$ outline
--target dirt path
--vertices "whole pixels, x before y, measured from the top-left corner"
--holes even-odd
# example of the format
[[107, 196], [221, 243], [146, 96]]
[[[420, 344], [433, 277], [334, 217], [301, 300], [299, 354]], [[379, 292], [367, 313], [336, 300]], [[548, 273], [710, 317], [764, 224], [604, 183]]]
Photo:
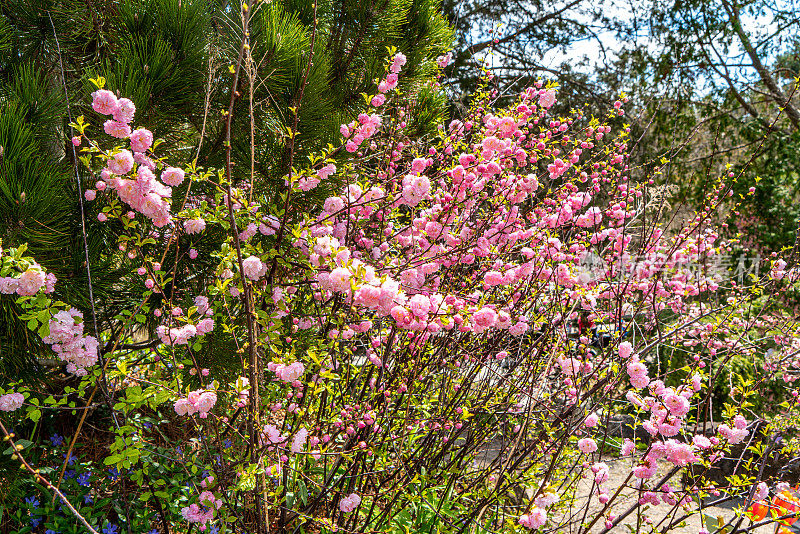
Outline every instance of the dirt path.
[[[599, 502], [597, 494], [592, 494], [593, 484], [593, 473], [587, 468], [582, 479], [578, 483], [575, 500], [571, 503], [561, 503], [566, 506], [558, 516], [551, 518], [558, 524], [566, 524], [557, 534], [578, 534], [578, 525], [595, 517], [606, 506]], [[686, 515], [684, 509], [663, 503], [655, 506], [649, 504], [630, 514], [610, 531], [614, 533], [640, 533], [660, 532], [669, 525]], [[603, 485], [612, 496], [620, 486], [625, 486], [607, 512], [618, 517], [627, 511], [639, 498], [639, 491], [625, 484], [631, 469], [632, 460], [610, 456], [592, 460], [605, 462], [609, 467], [609, 480]], [[716, 523], [720, 517], [724, 525], [738, 515], [736, 509], [743, 503], [730, 501], [723, 506], [706, 507], [702, 513]], [[697, 534], [703, 526], [701, 514], [696, 513], [676, 524], [668, 531], [673, 534]], [[483, 447], [476, 458], [476, 464], [484, 468], [495, 460], [502, 446], [500, 441]], [[775, 525], [765, 525], [748, 531], [751, 534], [775, 534]], [[660, 481], [670, 472], [670, 465], [663, 461], [653, 480]], [[676, 491], [682, 490], [681, 475], [677, 474], [668, 480], [668, 484]], [[605, 530], [605, 519], [600, 519], [592, 527], [589, 532], [597, 534]], [[747, 528], [751, 526], [751, 522], [746, 518], [739, 528]], [[584, 516], [587, 501], [589, 501], [589, 509]], [[713, 532], [716, 524], [707, 529]], [[697, 505], [692, 504], [692, 510]]]
[[[641, 516], [635, 512], [630, 514], [615, 527], [611, 532], [659, 532], [673, 522], [687, 514], [681, 508], [662, 503], [657, 506], [647, 505], [641, 508]], [[587, 476], [578, 483], [576, 500], [571, 508], [573, 512], [580, 510], [576, 526], [580, 521], [587, 499], [590, 499], [588, 518], [594, 517], [605, 506], [600, 504], [596, 495], [590, 495], [593, 480], [591, 471], [587, 470]], [[601, 458], [609, 467], [609, 480], [603, 484], [612, 495], [624, 483], [630, 472], [631, 460], [620, 460], [613, 457]], [[619, 516], [630, 508], [639, 498], [638, 490], [626, 486], [614, 502], [609, 511], [612, 515]], [[742, 503], [732, 503], [727, 506], [715, 506], [704, 509], [704, 515], [712, 517], [716, 520], [720, 516], [725, 524], [737, 515], [735, 509]], [[701, 514], [694, 514], [685, 520], [685, 524], [673, 526], [668, 532], [678, 534], [697, 534], [702, 527]], [[749, 531], [754, 534], [774, 534], [774, 526], [766, 525]], [[678, 490], [682, 488], [681, 475], [677, 474], [667, 481], [672, 488]], [[659, 481], [670, 472], [669, 466], [664, 462], [653, 479]], [[594, 525], [590, 532], [599, 533], [606, 529], [602, 519]], [[741, 526], [746, 528], [752, 524], [745, 518]], [[648, 522], [644, 516], [653, 520]]]

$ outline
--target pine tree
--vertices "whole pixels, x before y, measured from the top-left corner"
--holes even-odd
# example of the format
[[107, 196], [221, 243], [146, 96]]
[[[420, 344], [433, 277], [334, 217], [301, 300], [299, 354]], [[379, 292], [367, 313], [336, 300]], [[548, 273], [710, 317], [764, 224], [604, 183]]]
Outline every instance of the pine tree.
[[[91, 317], [78, 186], [69, 136], [67, 102], [73, 117], [82, 114], [102, 130], [101, 118], [89, 108], [90, 78], [104, 76], [107, 87], [134, 101], [137, 109], [136, 124], [149, 128], [167, 143], [159, 152], [180, 155], [182, 165], [195, 161], [204, 168], [224, 167], [225, 118], [221, 112], [229, 106], [232, 79], [230, 68], [236, 61], [243, 33], [240, 5], [223, 0], [9, 0], [0, 4], [0, 144], [5, 152], [0, 163], [0, 238], [6, 247], [28, 242], [30, 253], [65, 283], [58, 284], [56, 298], [79, 305], [88, 321]], [[293, 150], [295, 161], [336, 141], [340, 123], [350, 120], [363, 103], [362, 93], [374, 90], [374, 80], [383, 74], [389, 47], [405, 53], [409, 60], [401, 79], [401, 90], [417, 92], [419, 104], [409, 119], [421, 136], [430, 132], [445, 110], [444, 98], [427, 84], [436, 71], [435, 58], [447, 51], [453, 35], [435, 0], [316, 0], [308, 0], [258, 1], [251, 9], [249, 33], [253, 61], [249, 76], [240, 77], [232, 123], [232, 148], [236, 181], [249, 180], [252, 164], [255, 190], [280, 190], [289, 167], [288, 129], [294, 125], [293, 107], [298, 109], [297, 136]], [[113, 226], [98, 224], [91, 205], [85, 206], [89, 261], [99, 325], [128, 306], [142, 281], [122, 278], [130, 270], [129, 260], [117, 248]], [[0, 379], [33, 369], [36, 342], [17, 321], [13, 296], [0, 296]], [[79, 169], [82, 192], [97, 180]], [[255, 149], [251, 159], [251, 125]], [[314, 59], [306, 77], [310, 56]]]

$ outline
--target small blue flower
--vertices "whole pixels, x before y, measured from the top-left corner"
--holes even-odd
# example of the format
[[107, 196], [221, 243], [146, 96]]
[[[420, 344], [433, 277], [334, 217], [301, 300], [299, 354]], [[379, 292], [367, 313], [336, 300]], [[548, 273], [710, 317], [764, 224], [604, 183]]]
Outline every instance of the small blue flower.
[[90, 484], [91, 473], [88, 472], [80, 474], [77, 478], [78, 483], [83, 486], [88, 487]]
[[231, 447], [232, 445], [232, 441], [228, 438], [226, 438], [223, 442], [223, 444], [226, 449]]
[[40, 507], [40, 502], [36, 496], [30, 496], [25, 498], [25, 502], [30, 505], [36, 508]]
[[64, 443], [64, 438], [58, 434], [56, 432], [55, 434], [49, 438], [51, 442], [54, 447], [58, 447]]
[[93, 502], [93, 498], [88, 494], [87, 494], [83, 496], [84, 502], [86, 504], [94, 503]]
[[60, 533], [51, 529], [47, 529], [45, 532], [45, 534], [60, 534]]
[[212, 525], [209, 530], [209, 534], [217, 534], [219, 533], [219, 529], [217, 526], [213, 525]]
[[108, 469], [109, 475], [108, 477], [112, 482], [116, 482], [120, 477], [120, 472], [114, 467], [112, 467]]
[[72, 478], [76, 476], [76, 471], [71, 469], [65, 472], [65, 478]]
[[110, 523], [107, 523], [105, 527], [104, 526], [102, 530], [103, 534], [117, 534], [119, 531], [118, 527], [114, 524]]
[[33, 516], [30, 520], [30, 524], [33, 529], [34, 529], [38, 527], [42, 520], [41, 518], [37, 516]]
[[[67, 462], [68, 465], [71, 466], [73, 465], [75, 460], [75, 456], [74, 455], [70, 455], [69, 459]], [[66, 453], [62, 455], [65, 459], [66, 457]]]
[[147, 534], [160, 534], [158, 530], [157, 529], [153, 529]]
[[144, 421], [143, 426], [146, 430], [148, 430], [153, 427], [152, 423], [146, 422], [145, 423]]

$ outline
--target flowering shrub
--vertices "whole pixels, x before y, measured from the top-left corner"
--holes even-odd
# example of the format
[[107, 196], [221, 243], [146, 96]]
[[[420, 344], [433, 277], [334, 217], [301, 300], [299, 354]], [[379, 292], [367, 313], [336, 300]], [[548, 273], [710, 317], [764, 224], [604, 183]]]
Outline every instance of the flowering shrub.
[[[147, 506], [152, 528], [266, 531], [302, 528], [327, 532], [442, 531], [599, 528], [609, 532], [623, 522], [642, 532], [651, 523], [665, 533], [706, 507], [704, 498], [743, 499], [747, 505], [767, 498], [756, 468], [718, 484], [705, 476], [735, 446], [762, 434], [761, 466], [779, 451], [777, 436], [787, 438], [796, 403], [784, 405], [773, 422], [749, 410], [751, 398], [766, 381], [794, 382], [786, 362], [796, 362], [797, 325], [770, 297], [797, 283], [797, 273], [776, 257], [758, 287], [728, 286], [711, 266], [733, 245], [720, 239], [713, 216], [728, 203], [729, 177], [718, 180], [703, 209], [678, 229], [668, 226], [646, 180], [627, 167], [628, 128], [612, 128], [625, 113], [623, 97], [604, 120], [550, 116], [558, 90], [541, 84], [525, 89], [511, 106], [496, 109], [491, 91], [478, 94], [467, 116], [442, 127], [434, 138], [408, 138], [408, 100], [394, 92], [406, 58], [396, 53], [362, 114], [341, 127], [342, 143], [290, 168], [283, 191], [260, 191], [257, 184], [232, 183], [228, 169], [178, 168], [147, 129], [136, 128], [134, 106], [97, 81], [91, 109], [105, 118], [104, 137], [82, 116], [73, 125], [86, 169], [99, 179], [84, 196], [118, 235], [120, 255], [140, 263], [135, 272], [145, 288], [138, 309], [125, 311], [94, 337], [86, 334], [80, 312], [47, 298], [55, 282], [19, 249], [3, 251], [2, 293], [15, 293], [30, 325], [80, 379], [80, 404], [108, 403], [112, 436], [100, 460], [128, 479], [130, 499]], [[3, 427], [15, 457], [47, 492], [62, 486], [63, 472], [37, 473], [8, 427], [62, 408], [79, 408], [67, 395], [56, 398], [17, 382], [0, 394]], [[774, 357], [753, 382], [737, 384], [717, 426], [709, 425], [711, 371], [736, 356], [751, 356], [771, 348]], [[632, 416], [635, 440], [609, 433], [610, 420], [621, 414]], [[684, 367], [665, 371], [659, 361], [680, 351], [690, 354]], [[575, 322], [615, 326], [603, 343]], [[65, 457], [73, 459], [88, 410], [83, 410]], [[214, 364], [206, 355], [216, 347], [229, 353], [228, 364]], [[178, 472], [186, 486], [179, 493], [163, 491]], [[309, 212], [307, 197], [322, 190], [326, 200]], [[144, 340], [135, 325], [158, 322]], [[215, 245], [200, 259], [200, 240], [206, 237]], [[691, 480], [679, 489], [673, 477]], [[637, 495], [631, 506], [620, 496]]]

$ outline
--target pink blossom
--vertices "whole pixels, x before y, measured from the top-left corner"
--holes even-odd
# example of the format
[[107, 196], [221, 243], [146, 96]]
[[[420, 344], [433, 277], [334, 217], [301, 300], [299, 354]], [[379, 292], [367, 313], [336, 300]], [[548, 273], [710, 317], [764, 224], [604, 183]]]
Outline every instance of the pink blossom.
[[134, 163], [133, 156], [129, 150], [121, 150], [114, 154], [107, 162], [108, 169], [113, 173], [120, 176], [124, 175], [130, 172]]
[[275, 426], [271, 424], [268, 424], [263, 427], [263, 433], [262, 438], [265, 437], [273, 444], [279, 444], [287, 440], [287, 436], [280, 434], [280, 430]]
[[744, 429], [732, 428], [726, 424], [723, 424], [718, 427], [718, 432], [731, 444], [737, 444], [746, 438], [749, 432], [745, 427]]
[[98, 358], [98, 341], [92, 336], [86, 336], [83, 332], [83, 316], [81, 312], [75, 309], [60, 311], [54, 314], [49, 322], [49, 334], [41, 339], [46, 343], [50, 344], [53, 350], [61, 360], [67, 362], [67, 371], [83, 377], [86, 373], [86, 368], [95, 364]]
[[627, 370], [631, 383], [634, 388], [640, 389], [648, 386], [650, 382], [650, 378], [648, 377], [646, 365], [638, 361], [630, 361], [627, 366]]
[[588, 428], [592, 428], [596, 426], [599, 422], [599, 418], [597, 414], [595, 413], [591, 413], [586, 417], [584, 421], [584, 425]]
[[632, 356], [633, 352], [633, 345], [629, 342], [624, 342], [619, 345], [619, 354], [621, 358], [626, 360]]
[[537, 529], [543, 526], [547, 520], [547, 512], [542, 508], [538, 507], [534, 507], [529, 514], [521, 515], [518, 522], [522, 526], [531, 529]]
[[429, 192], [431, 187], [430, 180], [425, 176], [407, 175], [403, 180], [403, 185], [402, 196], [404, 201], [410, 206], [415, 206], [421, 202]]
[[318, 177], [301, 177], [297, 183], [297, 187], [302, 191], [306, 192], [311, 190], [317, 187], [321, 181]]
[[185, 173], [182, 169], [174, 167], [168, 167], [162, 172], [161, 176], [161, 180], [167, 185], [175, 187], [180, 185], [184, 181]]
[[327, 198], [324, 203], [323, 208], [326, 212], [331, 214], [336, 213], [343, 209], [345, 204], [343, 199], [339, 196], [333, 196]]
[[135, 152], [142, 153], [149, 149], [153, 142], [153, 135], [149, 130], [142, 128], [138, 128], [131, 133], [129, 137], [131, 145], [131, 149]]
[[594, 439], [590, 438], [583, 438], [578, 441], [578, 447], [580, 451], [584, 454], [589, 454], [593, 453], [598, 450], [598, 446]]
[[484, 276], [484, 282], [490, 287], [499, 285], [503, 283], [503, 278], [502, 274], [496, 271], [488, 271]]
[[112, 120], [104, 121], [104, 129], [105, 133], [114, 137], [121, 139], [127, 138], [131, 134], [131, 130], [130, 126], [124, 123]]
[[36, 294], [45, 284], [46, 278], [45, 274], [38, 265], [29, 268], [19, 277], [16, 291], [18, 295], [25, 296], [31, 296]]
[[242, 261], [245, 277], [251, 280], [257, 280], [264, 276], [267, 268], [257, 256], [250, 256]]
[[692, 450], [691, 445], [671, 439], [665, 442], [665, 455], [667, 460], [678, 466], [685, 466], [691, 463], [694, 463], [700, 460], [694, 454]]
[[691, 379], [691, 385], [694, 392], [699, 392], [702, 388], [702, 376], [698, 375], [694, 375]]
[[201, 528], [204, 528], [206, 523], [212, 520], [214, 513], [212, 509], [204, 510], [199, 507], [195, 502], [189, 506], [181, 509], [181, 514], [184, 518], [186, 520], [192, 523], [198, 523], [202, 525]]
[[397, 53], [394, 57], [390, 66], [390, 71], [395, 74], [399, 73], [401, 69], [406, 63], [407, 60], [405, 55], [401, 53]]
[[118, 101], [115, 95], [111, 91], [100, 89], [100, 90], [93, 92], [91, 96], [93, 97], [92, 106], [93, 110], [104, 115], [110, 115], [117, 109]]
[[550, 506], [559, 500], [559, 496], [555, 493], [551, 492], [546, 492], [534, 498], [534, 502], [536, 506], [541, 508], [545, 508]]
[[350, 290], [350, 286], [351, 274], [349, 270], [343, 267], [337, 267], [328, 275], [328, 284], [333, 291], [346, 292]]
[[4, 411], [9, 412], [14, 411], [20, 408], [23, 404], [24, 400], [24, 396], [19, 393], [12, 393], [14, 392], [0, 395], [0, 411]]
[[412, 314], [418, 317], [426, 317], [430, 309], [430, 299], [424, 295], [418, 294], [411, 297], [409, 303]]
[[335, 173], [337, 169], [336, 165], [331, 163], [326, 165], [317, 171], [317, 175], [320, 180], [325, 180], [331, 175]]
[[677, 417], [682, 417], [688, 413], [690, 408], [690, 402], [683, 396], [670, 393], [664, 397], [663, 401], [665, 406], [669, 409], [672, 414]]
[[55, 288], [55, 284], [57, 280], [56, 276], [52, 273], [47, 273], [45, 279], [45, 293], [49, 294], [53, 292]]
[[291, 383], [299, 379], [305, 373], [305, 368], [302, 362], [297, 362], [287, 365], [270, 362], [268, 365], [268, 369], [274, 372], [279, 380], [289, 383]]
[[[158, 326], [156, 329], [156, 333], [165, 345], [187, 345], [190, 339], [197, 335], [197, 328], [193, 325], [188, 324], [180, 327], [168, 328], [163, 325]], [[145, 285], [150, 285], [152, 288], [152, 282], [149, 278]], [[147, 284], [147, 282], [151, 282], [151, 284]]]
[[173, 406], [178, 415], [191, 415], [198, 413], [201, 418], [206, 418], [209, 413], [217, 401], [217, 396], [215, 392], [203, 390], [196, 390], [189, 393], [188, 397], [178, 399]]
[[633, 473], [636, 478], [643, 479], [648, 479], [652, 477], [656, 474], [658, 467], [657, 462], [649, 458], [645, 458], [644, 463], [633, 468]]
[[542, 90], [539, 96], [539, 103], [543, 108], [548, 109], [554, 105], [556, 101], [556, 92], [554, 89]]
[[595, 482], [599, 485], [609, 480], [609, 468], [607, 464], [603, 462], [598, 462], [593, 465], [591, 469], [594, 474], [595, 472]]
[[747, 422], [745, 418], [740, 414], [737, 414], [734, 418], [734, 427], [737, 429], [741, 430], [746, 428], [747, 426]]
[[11, 294], [15, 293], [19, 285], [19, 281], [17, 278], [9, 277], [0, 277], [0, 293], [5, 294]]
[[214, 330], [214, 320], [211, 318], [205, 318], [197, 323], [196, 330], [198, 335], [203, 335], [210, 332]]
[[308, 436], [308, 432], [305, 428], [301, 428], [296, 434], [293, 440], [290, 448], [291, 452], [296, 453], [302, 452], [305, 447], [306, 441]]
[[626, 437], [621, 447], [621, 456], [630, 456], [635, 449], [635, 443], [631, 440]]
[[206, 224], [204, 220], [200, 218], [186, 220], [183, 224], [184, 229], [187, 234], [195, 234], [203, 232], [206, 228]]
[[693, 437], [692, 442], [695, 446], [701, 449], [709, 449], [712, 445], [711, 441], [705, 436], [701, 434], [698, 434]]
[[475, 331], [479, 333], [486, 329], [495, 325], [498, 317], [497, 313], [493, 308], [484, 307], [473, 314], [472, 319]]
[[769, 493], [769, 486], [763, 481], [758, 483], [754, 497], [755, 501], [760, 501], [768, 497]]
[[345, 513], [349, 513], [355, 510], [361, 502], [361, 498], [357, 494], [353, 493], [343, 498], [342, 498], [339, 504], [339, 509]]
[[115, 121], [126, 124], [130, 123], [133, 119], [135, 114], [136, 108], [133, 102], [126, 98], [120, 98], [117, 102], [117, 106], [113, 113], [113, 117]]

